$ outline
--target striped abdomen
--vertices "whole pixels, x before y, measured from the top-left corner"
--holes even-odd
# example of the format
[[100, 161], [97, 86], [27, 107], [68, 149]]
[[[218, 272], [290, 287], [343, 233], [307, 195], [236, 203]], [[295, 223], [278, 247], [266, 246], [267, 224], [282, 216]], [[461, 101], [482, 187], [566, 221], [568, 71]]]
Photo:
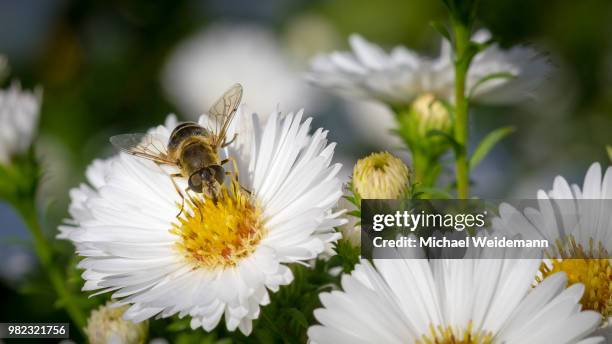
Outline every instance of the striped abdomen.
[[170, 156], [176, 157], [183, 173], [188, 177], [195, 172], [211, 165], [218, 165], [220, 161], [217, 153], [210, 144], [211, 134], [207, 129], [194, 122], [186, 122], [180, 124], [173, 130], [168, 143], [168, 152]]

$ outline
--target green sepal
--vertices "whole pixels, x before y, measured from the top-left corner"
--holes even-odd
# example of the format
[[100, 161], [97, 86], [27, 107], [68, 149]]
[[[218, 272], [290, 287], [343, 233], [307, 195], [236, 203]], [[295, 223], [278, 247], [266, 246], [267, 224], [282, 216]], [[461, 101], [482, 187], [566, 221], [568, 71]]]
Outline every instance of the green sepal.
[[464, 147], [458, 143], [452, 135], [446, 132], [439, 130], [432, 130], [428, 131], [427, 136], [430, 137], [440, 136], [442, 137], [452, 146], [455, 153], [462, 152], [464, 149]]
[[443, 22], [439, 21], [431, 21], [429, 25], [433, 28], [444, 37], [447, 41], [451, 42], [452, 38], [450, 32], [447, 27]]

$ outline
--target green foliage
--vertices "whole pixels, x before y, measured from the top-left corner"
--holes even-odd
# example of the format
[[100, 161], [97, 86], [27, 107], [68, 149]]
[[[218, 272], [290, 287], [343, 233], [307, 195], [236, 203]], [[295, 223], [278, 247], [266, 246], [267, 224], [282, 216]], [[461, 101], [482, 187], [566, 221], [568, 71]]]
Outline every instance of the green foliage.
[[469, 165], [471, 169], [475, 168], [486, 156], [495, 145], [504, 138], [514, 132], [516, 128], [512, 126], [507, 126], [505, 127], [499, 128], [491, 132], [484, 137], [474, 152], [470, 159]]
[[447, 132], [442, 131], [438, 130], [430, 130], [427, 134], [428, 137], [439, 137], [441, 138], [451, 146], [455, 152], [459, 152], [464, 150], [463, 146], [457, 142], [453, 136]]
[[450, 42], [452, 39], [451, 35], [447, 27], [443, 22], [439, 21], [431, 21], [430, 24], [435, 30], [447, 40]]
[[226, 330], [223, 325], [218, 326], [218, 328], [211, 332], [207, 332], [201, 329], [192, 330], [190, 326], [190, 318], [186, 317], [181, 319], [175, 316], [169, 320], [164, 320], [154, 321], [150, 323], [150, 333], [149, 337], [152, 338], [159, 336], [166, 338], [172, 343], [187, 344], [195, 343], [202, 344], [228, 344], [236, 342]]
[[270, 293], [271, 303], [263, 308], [260, 317], [254, 325], [253, 335], [244, 341], [263, 343], [273, 342], [278, 343], [303, 343], [307, 341], [307, 330], [310, 324], [317, 323], [312, 312], [317, 308], [321, 307], [319, 293], [337, 288], [339, 277], [331, 275], [329, 271], [333, 267], [332, 262], [319, 259], [314, 262], [312, 267], [294, 264], [290, 267], [295, 278], [291, 284], [281, 287], [278, 293]]
[[608, 155], [609, 158], [612, 163], [612, 146], [608, 145], [606, 148]]
[[462, 25], [467, 27], [471, 27], [475, 19], [477, 6], [479, 1], [477, 0], [442, 0], [449, 10], [454, 21], [456, 21]]
[[22, 204], [27, 203], [35, 199], [37, 189], [41, 176], [41, 172], [33, 148], [30, 148], [27, 153], [20, 155], [14, 157], [9, 165], [4, 165], [0, 164], [0, 198], [5, 200], [17, 207]]
[[[404, 109], [396, 108], [395, 113], [398, 124], [398, 128], [395, 132], [402, 140], [411, 153], [412, 157], [412, 167], [414, 171], [414, 182], [426, 187], [433, 187], [441, 170], [440, 157], [450, 148], [457, 149], [456, 142], [452, 135], [452, 118], [454, 110], [450, 103], [435, 99], [429, 106], [429, 113], [417, 112], [417, 106], [413, 106], [409, 109]], [[435, 112], [432, 108], [434, 101], [436, 107]], [[439, 107], [443, 107], [441, 111]]]
[[355, 191], [354, 186], [352, 180], [347, 183], [347, 187], [350, 192], [348, 195], [343, 196], [344, 198], [354, 205], [359, 209], [361, 208], [361, 198], [357, 192]]
[[434, 187], [417, 187], [414, 199], [450, 199], [454, 198], [449, 192], [440, 188]]
[[329, 262], [330, 266], [341, 266], [344, 273], [349, 273], [354, 270], [355, 265], [359, 262], [360, 256], [360, 248], [354, 246], [349, 240], [341, 239], [336, 243], [335, 250], [337, 254], [331, 258]]

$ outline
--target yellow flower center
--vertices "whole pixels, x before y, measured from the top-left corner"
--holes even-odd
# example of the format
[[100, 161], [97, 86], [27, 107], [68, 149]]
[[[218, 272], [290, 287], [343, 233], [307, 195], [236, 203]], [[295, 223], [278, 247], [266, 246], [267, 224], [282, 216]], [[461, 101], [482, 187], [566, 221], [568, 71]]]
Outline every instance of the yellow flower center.
[[493, 339], [491, 332], [481, 331], [474, 331], [472, 323], [470, 322], [464, 331], [457, 327], [448, 326], [444, 327], [440, 326], [435, 327], [432, 325], [429, 326], [429, 333], [422, 335], [421, 339], [416, 341], [415, 344], [491, 344]]
[[612, 316], [612, 266], [607, 252], [601, 242], [595, 244], [592, 238], [589, 242], [589, 247], [585, 248], [581, 244], [577, 244], [573, 236], [569, 236], [565, 241], [557, 240], [553, 249], [552, 255], [548, 254], [549, 257], [556, 257], [551, 260], [551, 267], [543, 263], [540, 268], [543, 277], [537, 277], [537, 282], [540, 282], [549, 275], [562, 271], [566, 273], [570, 285], [576, 283], [581, 283], [585, 286], [585, 291], [580, 302], [584, 309], [598, 311], [605, 319]]
[[231, 193], [224, 186], [217, 199], [213, 200], [205, 195], [203, 199], [197, 198], [185, 203], [189, 208], [173, 227], [171, 231], [182, 239], [177, 242], [178, 249], [198, 268], [215, 269], [235, 266], [238, 262], [252, 254], [265, 234], [260, 208], [251, 202], [250, 197], [236, 187]]

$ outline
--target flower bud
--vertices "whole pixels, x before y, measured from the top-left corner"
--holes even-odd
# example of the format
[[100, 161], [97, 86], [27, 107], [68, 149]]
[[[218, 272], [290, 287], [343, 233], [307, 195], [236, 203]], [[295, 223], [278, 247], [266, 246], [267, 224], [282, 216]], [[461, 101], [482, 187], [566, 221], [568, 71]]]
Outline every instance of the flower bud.
[[438, 156], [448, 149], [450, 145], [447, 139], [439, 135], [430, 135], [430, 131], [438, 131], [451, 134], [452, 128], [452, 121], [451, 116], [448, 110], [442, 102], [436, 99], [434, 95], [430, 93], [425, 93], [416, 98], [413, 102], [409, 111], [400, 115], [399, 119], [400, 123], [400, 129], [411, 150], [417, 150], [422, 152], [426, 152], [428, 156]]
[[0, 178], [0, 198], [15, 205], [22, 202], [27, 198], [34, 200], [41, 175], [36, 157], [31, 146], [37, 128], [41, 97], [41, 91], [30, 92], [22, 90], [19, 83], [14, 83], [7, 89], [0, 90], [0, 174], [4, 177]]
[[353, 170], [353, 183], [354, 191], [363, 199], [398, 199], [407, 191], [410, 181], [410, 173], [408, 167], [398, 158], [387, 152], [382, 152], [378, 153], [374, 153], [358, 161]]
[[9, 164], [14, 156], [24, 154], [30, 146], [37, 128], [41, 98], [41, 91], [30, 92], [22, 90], [18, 83], [14, 83], [11, 87], [5, 90], [0, 90], [0, 164]]
[[108, 303], [91, 312], [89, 319], [85, 328], [85, 332], [90, 344], [106, 344], [110, 343], [127, 344], [136, 344], [144, 343], [146, 339], [148, 330], [148, 322], [134, 323], [128, 320], [123, 319], [123, 313], [127, 310], [128, 306], [114, 307], [110, 307], [111, 302]]

